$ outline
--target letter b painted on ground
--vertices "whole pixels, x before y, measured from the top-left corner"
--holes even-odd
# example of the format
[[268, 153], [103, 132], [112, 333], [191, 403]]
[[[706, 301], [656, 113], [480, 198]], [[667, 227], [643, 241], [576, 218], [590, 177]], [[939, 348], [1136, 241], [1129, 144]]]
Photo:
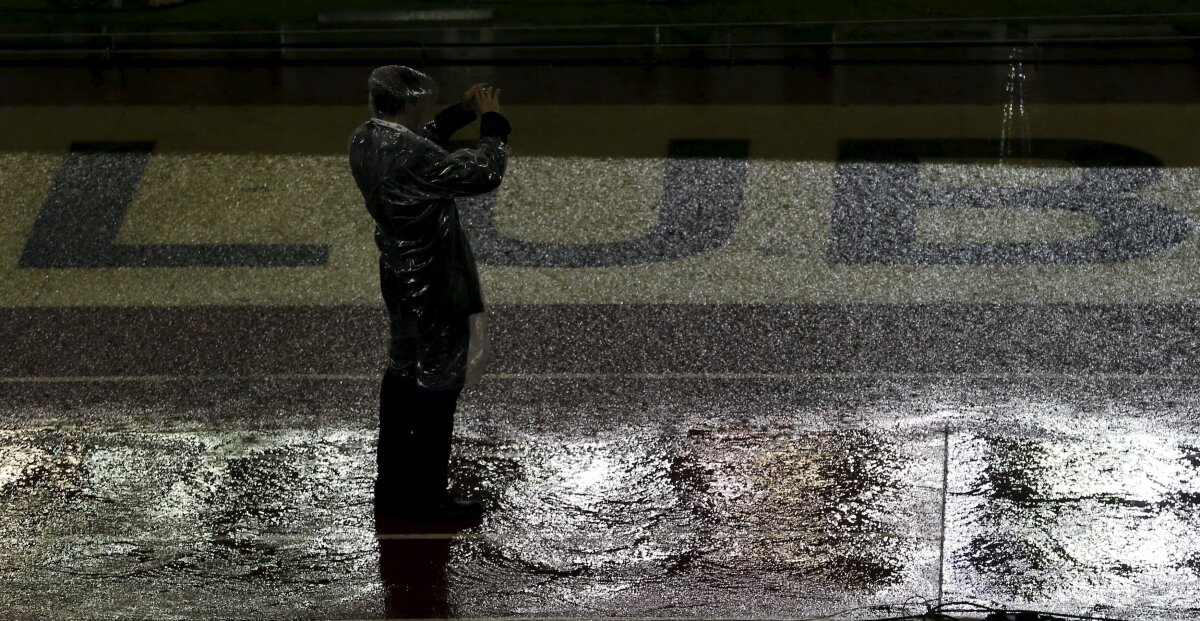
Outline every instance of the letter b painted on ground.
[[[1159, 253], [1182, 242], [1190, 233], [1190, 223], [1182, 214], [1130, 195], [1162, 178], [1162, 162], [1148, 153], [1118, 144], [1080, 140], [1030, 140], [1030, 158], [1065, 161], [1083, 169], [1078, 181], [1058, 186], [1016, 187], [931, 187], [917, 183], [921, 158], [980, 160], [994, 159], [1000, 148], [999, 140], [947, 139], [943, 140], [843, 140], [836, 165], [834, 206], [827, 257], [832, 264], [948, 264], [971, 265], [1018, 264], [1083, 264], [1126, 260]], [[942, 208], [1023, 209], [1067, 210], [1090, 215], [1098, 221], [1098, 231], [1080, 238], [1050, 242], [1008, 243], [929, 243], [917, 241], [917, 220], [921, 211]]]

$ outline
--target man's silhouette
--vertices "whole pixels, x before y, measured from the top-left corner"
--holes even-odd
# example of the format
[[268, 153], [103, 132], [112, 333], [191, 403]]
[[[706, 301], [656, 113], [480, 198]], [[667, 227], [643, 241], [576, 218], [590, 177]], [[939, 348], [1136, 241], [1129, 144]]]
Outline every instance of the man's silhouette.
[[[483, 510], [481, 502], [452, 499], [447, 490], [454, 413], [458, 396], [466, 384], [468, 345], [482, 323], [483, 303], [475, 263], [455, 205], [455, 197], [480, 195], [496, 189], [500, 185], [509, 151], [507, 140], [511, 125], [499, 112], [499, 90], [480, 83], [467, 90], [462, 101], [443, 109], [431, 122], [422, 124], [437, 96], [437, 86], [429, 76], [408, 67], [393, 65], [375, 69], [369, 79], [369, 101], [373, 117], [356, 128], [349, 143], [350, 167], [375, 224], [375, 241], [379, 249], [381, 289], [390, 320], [389, 363], [382, 380], [375, 499], [376, 516], [407, 521], [440, 522], [479, 517]], [[476, 147], [449, 152], [445, 149], [452, 134], [474, 120], [480, 112], [480, 137]]]

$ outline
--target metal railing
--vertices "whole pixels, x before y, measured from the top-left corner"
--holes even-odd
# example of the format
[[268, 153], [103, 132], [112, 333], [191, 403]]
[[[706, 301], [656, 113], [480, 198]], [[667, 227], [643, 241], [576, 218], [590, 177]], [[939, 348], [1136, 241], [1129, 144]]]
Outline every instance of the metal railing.
[[935, 18], [886, 20], [630, 25], [467, 25], [376, 28], [284, 28], [256, 30], [215, 30], [193, 31], [0, 33], [0, 58], [62, 57], [73, 58], [260, 56], [266, 58], [348, 58], [401, 52], [420, 56], [475, 59], [574, 52], [581, 57], [614, 53], [674, 56], [691, 50], [735, 57], [740, 52], [757, 49], [824, 48], [1078, 46], [1192, 46], [1200, 37], [1200, 12], [1090, 16], [983, 18]]

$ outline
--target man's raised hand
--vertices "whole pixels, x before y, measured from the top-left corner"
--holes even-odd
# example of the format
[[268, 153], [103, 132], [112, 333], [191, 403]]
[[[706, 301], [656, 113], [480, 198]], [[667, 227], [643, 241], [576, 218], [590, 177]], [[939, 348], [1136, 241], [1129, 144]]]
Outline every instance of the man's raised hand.
[[474, 85], [473, 85], [466, 90], [461, 101], [461, 106], [464, 110], [468, 110], [472, 111], [477, 110], [477, 100], [481, 90], [488, 86], [487, 83], [479, 83]]
[[488, 112], [500, 112], [500, 106], [499, 97], [502, 89], [489, 86], [483, 86], [479, 92], [475, 102], [476, 110], [481, 114]]

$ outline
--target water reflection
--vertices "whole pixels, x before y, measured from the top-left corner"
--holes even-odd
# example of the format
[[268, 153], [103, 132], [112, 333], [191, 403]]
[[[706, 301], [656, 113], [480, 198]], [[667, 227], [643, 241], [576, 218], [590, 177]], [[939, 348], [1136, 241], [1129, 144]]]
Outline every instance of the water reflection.
[[[506, 431], [464, 439], [454, 464], [457, 493], [484, 498], [491, 510], [481, 526], [456, 535], [409, 533], [377, 537], [369, 513], [370, 437], [360, 430], [131, 433], [79, 430], [8, 432], [0, 456], [0, 516], [9, 541], [8, 561], [19, 563], [21, 584], [61, 584], [62, 593], [119, 593], [114, 614], [135, 603], [150, 616], [182, 606], [188, 614], [252, 618], [269, 609], [358, 618], [375, 615], [430, 618], [469, 615], [640, 612], [667, 615], [735, 614], [749, 596], [766, 612], [804, 605], [818, 590], [886, 600], [897, 591], [925, 591], [931, 567], [926, 560], [934, 522], [921, 522], [937, 505], [936, 493], [913, 489], [930, 461], [909, 436], [866, 430], [782, 431], [774, 424], [562, 434]], [[160, 596], [164, 584], [188, 603]], [[30, 598], [20, 611], [41, 605]]]
[[384, 591], [384, 602], [388, 618], [445, 618], [457, 616], [451, 605], [448, 589], [447, 567], [450, 561], [451, 538], [449, 534], [441, 535], [433, 534], [426, 538], [390, 537], [384, 532], [378, 541], [379, 551], [380, 574]]
[[0, 431], [0, 537], [5, 554], [0, 555], [0, 608], [19, 618], [64, 618], [62, 611], [83, 609], [105, 618], [261, 618], [268, 609], [276, 616], [360, 617], [366, 611], [352, 599], [363, 590], [367, 566], [375, 564], [371, 538], [360, 526], [361, 519], [350, 508], [357, 490], [365, 490], [364, 432], [319, 430], [260, 433], [249, 431], [108, 431], [68, 428]]
[[1008, 597], [1017, 596], [1029, 601], [1093, 596], [1098, 587], [1110, 589], [1105, 596], [1119, 598], [1119, 592], [1170, 574], [1197, 574], [1194, 559], [1200, 540], [1200, 469], [1194, 449], [1185, 443], [1171, 442], [1172, 432], [1148, 428], [1152, 423], [1115, 419], [1081, 420], [1062, 423], [1046, 422], [1038, 435], [970, 435], [957, 442], [953, 453], [961, 460], [964, 505], [954, 521], [968, 532], [954, 562], [970, 567], [982, 586]]
[[802, 434], [766, 451], [752, 462], [752, 475], [761, 494], [755, 504], [741, 507], [745, 521], [758, 527], [764, 535], [776, 530], [768, 545], [760, 545], [758, 551], [770, 564], [862, 588], [895, 583], [911, 559], [906, 530], [897, 519], [911, 515], [911, 508], [903, 506], [906, 483], [900, 478], [912, 467], [913, 456], [903, 454], [895, 441], [868, 430], [842, 430], [833, 432]]
[[[922, 558], [922, 528], [932, 529], [937, 499], [935, 491], [911, 489], [926, 461], [905, 439], [862, 429], [788, 433], [770, 430], [694, 429], [685, 436], [610, 434], [584, 440], [532, 438], [502, 444], [478, 440], [464, 444], [466, 486], [496, 500], [498, 506], [482, 529], [486, 537], [468, 542], [461, 549], [476, 565], [451, 559], [451, 576], [468, 584], [473, 576], [509, 575], [508, 595], [521, 601], [569, 603], [572, 610], [612, 611], [639, 604], [637, 593], [683, 584], [699, 600], [707, 594], [759, 590], [770, 575], [869, 593], [914, 578], [913, 558]], [[486, 474], [472, 478], [475, 468]]]

